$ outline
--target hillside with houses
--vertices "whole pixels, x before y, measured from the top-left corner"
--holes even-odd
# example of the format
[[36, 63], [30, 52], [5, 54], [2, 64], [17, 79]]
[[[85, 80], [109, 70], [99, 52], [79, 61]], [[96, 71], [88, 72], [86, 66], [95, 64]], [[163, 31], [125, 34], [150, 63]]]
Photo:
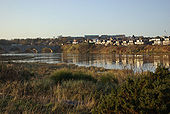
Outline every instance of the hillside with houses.
[[102, 36], [96, 35], [86, 35], [83, 37], [60, 37], [60, 39], [64, 39], [66, 40], [67, 38], [67, 44], [78, 44], [84, 42], [91, 44], [102, 45], [114, 45], [118, 46], [120, 45], [124, 46], [133, 45], [170, 45], [170, 35], [169, 37], [167, 36], [160, 37], [160, 36], [155, 37], [151, 37], [135, 36], [134, 35], [131, 37], [127, 37], [124, 35], [100, 35]]
[[13, 39], [9, 40], [1, 39], [0, 42], [0, 53], [11, 52], [23, 53], [24, 52], [31, 52], [35, 53], [36, 52], [41, 53], [44, 49], [49, 51], [45, 51], [46, 53], [49, 52], [63, 52], [84, 53], [126, 53], [130, 54], [141, 53], [169, 53], [170, 51], [170, 36], [165, 36], [161, 37], [159, 36], [155, 37], [133, 36], [128, 37], [124, 35], [100, 35], [102, 36], [96, 35], [86, 35], [83, 37], [73, 37], [69, 36], [65, 37], [64, 36], [60, 36], [56, 38], [39, 38], [33, 39], [35, 38], [19, 39]]
[[120, 45], [124, 46], [133, 45], [170, 45], [170, 36], [159, 36], [153, 37], [135, 36], [115, 35], [86, 35], [82, 37], [63, 36], [58, 36], [56, 39], [55, 37], [51, 38], [35, 38], [17, 39], [18, 38], [9, 40], [3, 39], [0, 40], [0, 45], [36, 45], [43, 45], [54, 46], [58, 45], [75, 44], [86, 43], [100, 45], [114, 45], [118, 46]]

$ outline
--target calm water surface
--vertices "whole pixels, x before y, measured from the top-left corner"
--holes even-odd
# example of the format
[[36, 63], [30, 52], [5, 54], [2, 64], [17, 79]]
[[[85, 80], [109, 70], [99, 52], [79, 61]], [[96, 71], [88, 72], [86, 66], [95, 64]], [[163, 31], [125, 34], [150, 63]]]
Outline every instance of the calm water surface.
[[92, 66], [103, 67], [107, 69], [132, 69], [136, 72], [147, 71], [147, 70], [152, 71], [154, 71], [157, 65], [161, 64], [169, 68], [170, 66], [170, 55], [167, 54], [163, 55], [125, 55], [107, 54], [83, 54], [85, 55], [77, 54], [72, 54], [54, 53], [45, 53], [41, 54], [2, 54], [2, 56], [31, 56], [32, 58], [21, 60], [16, 60], [12, 62], [37, 62], [53, 64], [58, 63], [62, 63], [75, 64], [81, 66], [85, 66], [87, 67]]

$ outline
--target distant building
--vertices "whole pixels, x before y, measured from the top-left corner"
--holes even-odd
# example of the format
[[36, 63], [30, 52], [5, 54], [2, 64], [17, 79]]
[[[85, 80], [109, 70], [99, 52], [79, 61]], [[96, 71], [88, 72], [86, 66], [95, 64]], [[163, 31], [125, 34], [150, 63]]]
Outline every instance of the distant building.
[[170, 37], [164, 37], [163, 44], [164, 45], [170, 45]]
[[134, 45], [134, 40], [131, 39], [128, 41], [128, 45]]
[[137, 45], [144, 45], [144, 41], [140, 39], [136, 40], [134, 43]]
[[99, 35], [85, 35], [85, 39], [88, 40], [94, 40], [99, 39]]
[[106, 40], [105, 46], [106, 45], [113, 45], [113, 41], [111, 40]]
[[108, 40], [102, 40], [102, 44], [104, 44], [105, 45], [107, 41]]
[[120, 44], [121, 46], [121, 41], [118, 41], [118, 39], [115, 43], [115, 45], [119, 46]]
[[149, 39], [149, 43], [150, 41], [152, 45], [162, 45], [163, 44], [162, 39], [163, 38], [157, 37]]
[[117, 40], [121, 40], [125, 38], [125, 35], [113, 35], [112, 37]]
[[106, 40], [110, 39], [115, 40], [121, 40], [125, 38], [125, 35], [101, 35], [100, 38], [102, 40]]
[[98, 41], [94, 44], [101, 45], [102, 44], [102, 40], [96, 40]]
[[109, 36], [107, 35], [101, 35], [100, 38], [101, 40], [105, 40], [109, 38]]
[[84, 37], [77, 37], [65, 36], [67, 37], [60, 36], [59, 39], [63, 41], [61, 42], [68, 44], [72, 44], [75, 39], [78, 43], [84, 42], [85, 38], [84, 40]]
[[83, 37], [71, 37], [71, 39], [75, 39], [73, 41], [75, 40], [79, 43], [81, 43], [85, 41], [85, 38]]
[[74, 44], [78, 44], [77, 40], [73, 39], [75, 40], [71, 43]]
[[128, 45], [128, 41], [127, 40], [123, 40], [122, 43], [122, 45], [127, 46]]
[[96, 43], [95, 40], [90, 39], [89, 41], [88, 39], [88, 43], [92, 44]]

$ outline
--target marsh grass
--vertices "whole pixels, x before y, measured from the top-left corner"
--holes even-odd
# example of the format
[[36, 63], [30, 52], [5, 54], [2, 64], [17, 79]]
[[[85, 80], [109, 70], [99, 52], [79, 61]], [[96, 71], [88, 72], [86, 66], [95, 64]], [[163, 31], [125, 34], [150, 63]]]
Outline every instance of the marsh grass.
[[[0, 109], [0, 113], [64, 113], [62, 114], [69, 113], [134, 113], [145, 112], [143, 113], [152, 112], [156, 113], [163, 112], [168, 112], [169, 106], [169, 86], [169, 78], [170, 74], [168, 69], [163, 67], [158, 67], [155, 73], [149, 72], [144, 73], [140, 74], [135, 74], [129, 70], [103, 70], [99, 73], [96, 71], [101, 68], [90, 67], [92, 68], [78, 67], [74, 65], [74, 67], [67, 65], [62, 64], [61, 66], [50, 66], [43, 64], [26, 64], [25, 66], [18, 64], [3, 64], [0, 68]], [[45, 68], [46, 71], [42, 72]], [[146, 104], [150, 103], [151, 105]]]
[[12, 64], [4, 65], [5, 64], [0, 64], [0, 80], [3, 81], [12, 81], [17, 80], [21, 81], [28, 80], [35, 75], [34, 74], [34, 73], [31, 72], [21, 66], [19, 66], [19, 67]]
[[79, 80], [94, 81], [95, 82], [97, 80], [90, 75], [80, 72], [73, 72], [67, 69], [62, 69], [60, 70], [59, 70], [53, 73], [50, 78], [52, 80], [56, 83], [61, 83], [62, 81], [73, 80]]

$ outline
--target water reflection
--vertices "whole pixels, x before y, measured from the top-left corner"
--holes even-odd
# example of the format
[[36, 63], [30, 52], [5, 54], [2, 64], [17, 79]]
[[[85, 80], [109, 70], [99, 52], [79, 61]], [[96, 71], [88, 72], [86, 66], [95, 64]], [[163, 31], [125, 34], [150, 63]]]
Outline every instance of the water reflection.
[[162, 65], [169, 68], [170, 66], [170, 55], [166, 54], [167, 55], [125, 55], [107, 54], [83, 54], [85, 55], [77, 54], [70, 54], [55, 53], [51, 54], [9, 54], [3, 54], [3, 56], [25, 56], [25, 55], [29, 56], [33, 56], [33, 58], [26, 59], [24, 60], [18, 60], [13, 62], [33, 62], [52, 63], [72, 63], [81, 66], [92, 66], [103, 67], [109, 69], [122, 69], [126, 68], [128, 69], [132, 69], [136, 72], [147, 71], [147, 70], [152, 71], [154, 71], [157, 65], [161, 64]]
[[169, 55], [159, 55], [161, 56], [155, 55], [115, 55], [111, 54], [107, 55], [101, 54], [90, 54], [86, 55], [66, 54], [67, 55], [63, 55], [63, 62], [72, 63], [82, 66], [94, 66], [103, 67], [109, 69], [123, 69], [125, 68], [132, 69], [136, 72], [147, 71], [147, 70], [154, 71], [157, 65], [161, 64], [162, 65], [169, 68], [170, 64], [170, 60]]

